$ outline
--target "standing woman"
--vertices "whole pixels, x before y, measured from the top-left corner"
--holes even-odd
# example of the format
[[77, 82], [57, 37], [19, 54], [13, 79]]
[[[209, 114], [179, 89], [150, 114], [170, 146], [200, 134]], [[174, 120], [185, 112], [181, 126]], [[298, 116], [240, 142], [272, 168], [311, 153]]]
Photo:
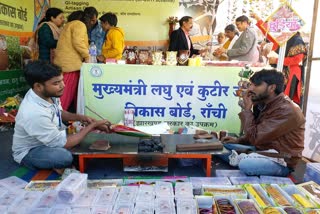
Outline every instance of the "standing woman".
[[49, 62], [53, 62], [54, 54], [54, 49], [56, 48], [58, 40], [59, 37], [61, 32], [61, 28], [63, 25], [65, 20], [64, 19], [64, 15], [62, 10], [57, 8], [49, 8], [46, 12], [45, 16], [41, 21], [35, 33], [35, 41], [37, 42], [39, 50], [38, 55], [33, 56], [33, 59], [40, 58], [38, 59], [44, 60]]
[[117, 16], [113, 13], [109, 12], [100, 17], [101, 25], [102, 29], [106, 32], [108, 32], [104, 43], [102, 46], [102, 55], [98, 56], [97, 58], [99, 62], [104, 62], [106, 58], [107, 59], [116, 59], [118, 60], [122, 58], [122, 54], [124, 49], [124, 32], [122, 28], [117, 27], [117, 21], [118, 23]]
[[80, 76], [80, 69], [83, 62], [89, 62], [89, 46], [88, 42], [87, 25], [90, 18], [86, 19], [84, 12], [79, 10], [71, 13], [68, 17], [68, 22], [64, 27], [61, 33], [57, 46], [55, 54], [54, 64], [60, 66], [62, 70], [65, 84], [64, 92], [60, 99], [63, 110], [68, 110], [72, 103], [76, 103], [77, 98], [77, 94], [78, 84]]
[[237, 30], [236, 29], [235, 25], [231, 24], [230, 24], [226, 26], [224, 30], [225, 30], [225, 36], [229, 39], [224, 43], [223, 48], [228, 50], [232, 48], [235, 42], [238, 38], [239, 37], [238, 34], [239, 34]]
[[[288, 96], [296, 103], [301, 106], [301, 99], [303, 95], [304, 73], [305, 64], [307, 56], [307, 48], [299, 32], [298, 31], [295, 35], [290, 38], [287, 42], [283, 66], [283, 72], [285, 76], [286, 84], [284, 94]], [[268, 63], [276, 65], [278, 62], [278, 58], [270, 57]], [[278, 48], [275, 52], [279, 52]]]

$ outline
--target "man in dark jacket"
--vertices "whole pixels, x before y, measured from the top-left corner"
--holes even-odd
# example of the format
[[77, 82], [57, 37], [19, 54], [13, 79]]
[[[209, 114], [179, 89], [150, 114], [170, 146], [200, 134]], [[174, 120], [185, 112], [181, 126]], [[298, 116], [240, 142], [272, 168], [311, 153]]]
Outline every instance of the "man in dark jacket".
[[182, 50], [189, 50], [189, 56], [196, 55], [198, 55], [206, 52], [207, 50], [206, 49], [200, 50], [194, 49], [192, 43], [192, 42], [189, 36], [189, 32], [190, 32], [193, 26], [193, 22], [192, 17], [188, 16], [183, 16], [179, 21], [180, 28], [176, 30], [171, 33], [170, 38], [169, 51], [176, 51], [178, 52]]
[[[300, 108], [289, 98], [283, 93], [284, 87], [284, 77], [282, 73], [275, 70], [268, 70], [264, 69], [251, 76], [250, 80], [251, 84], [246, 94], [243, 98], [244, 103], [243, 110], [239, 114], [243, 130], [245, 134], [239, 138], [227, 137], [223, 139], [225, 148], [231, 150], [249, 150], [256, 151], [255, 153], [238, 155], [235, 151], [229, 156], [230, 164], [235, 166], [238, 165], [240, 170], [244, 172], [248, 175], [262, 175], [287, 176], [295, 167], [297, 163], [301, 158], [304, 147], [305, 118]], [[273, 150], [271, 151], [261, 152], [261, 150]]]

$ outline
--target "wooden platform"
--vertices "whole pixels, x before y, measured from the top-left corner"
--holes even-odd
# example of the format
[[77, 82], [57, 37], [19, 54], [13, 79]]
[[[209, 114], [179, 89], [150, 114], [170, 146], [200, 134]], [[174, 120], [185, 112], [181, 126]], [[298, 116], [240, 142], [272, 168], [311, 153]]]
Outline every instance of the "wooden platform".
[[[176, 152], [176, 144], [194, 143], [193, 135], [161, 135], [161, 141], [164, 145], [164, 149], [162, 153], [157, 152], [143, 153], [138, 153], [138, 143], [140, 139], [136, 137], [130, 137], [113, 134], [96, 135], [92, 135], [87, 138], [78, 146], [72, 149], [73, 155], [78, 155], [79, 163], [79, 169], [81, 172], [85, 172], [87, 165], [87, 159], [108, 158], [119, 158], [123, 160], [123, 165], [126, 166], [138, 165], [149, 166], [168, 166], [168, 159], [203, 159], [203, 163], [206, 176], [211, 176], [211, 171], [212, 167], [211, 163], [212, 159], [212, 155], [219, 154], [223, 154], [227, 152], [225, 149], [220, 150], [202, 151]], [[102, 140], [100, 139], [109, 140], [111, 147], [109, 150], [105, 151], [90, 150], [89, 147], [91, 143], [97, 140]]]
[[[206, 174], [207, 178], [211, 176], [211, 167], [212, 167], [211, 163], [212, 155], [210, 154], [153, 154], [152, 157], [161, 157], [160, 162], [154, 162], [148, 163], [148, 165], [153, 166], [161, 166], [168, 165], [168, 159], [172, 158], [173, 159], [181, 159], [185, 158], [192, 159], [204, 159], [204, 167]], [[79, 161], [79, 171], [81, 172], [85, 172], [86, 168], [87, 160], [89, 159], [102, 158], [119, 158], [123, 159], [124, 166], [125, 165], [130, 165], [134, 164], [138, 165], [142, 163], [137, 162], [141, 156], [140, 154], [80, 154], [78, 155]]]

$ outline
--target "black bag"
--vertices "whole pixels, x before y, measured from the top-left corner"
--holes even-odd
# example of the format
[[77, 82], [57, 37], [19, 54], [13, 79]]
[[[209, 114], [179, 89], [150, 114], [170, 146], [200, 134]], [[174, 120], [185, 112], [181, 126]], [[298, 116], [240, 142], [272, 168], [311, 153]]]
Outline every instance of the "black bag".
[[145, 139], [141, 140], [138, 144], [138, 150], [139, 154], [141, 152], [163, 152], [164, 145], [161, 142], [160, 138], [151, 138], [149, 139]]

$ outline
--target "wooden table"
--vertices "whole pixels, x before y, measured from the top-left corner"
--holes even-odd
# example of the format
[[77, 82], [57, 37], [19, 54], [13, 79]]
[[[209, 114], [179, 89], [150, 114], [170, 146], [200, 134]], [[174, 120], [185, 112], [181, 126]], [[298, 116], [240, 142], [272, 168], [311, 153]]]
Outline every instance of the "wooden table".
[[[73, 148], [71, 152], [75, 155], [78, 155], [79, 163], [79, 172], [85, 172], [87, 161], [88, 159], [103, 158], [119, 158], [123, 159], [123, 164], [128, 166], [129, 165], [139, 164], [139, 160], [143, 160], [148, 159], [148, 162], [144, 161], [143, 164], [150, 165], [168, 166], [168, 159], [181, 159], [185, 158], [190, 159], [204, 159], [203, 163], [207, 178], [211, 176], [211, 167], [212, 155], [223, 154], [227, 153], [227, 150], [196, 151], [188, 152], [176, 152], [176, 144], [194, 143], [193, 135], [161, 135], [161, 142], [165, 145], [163, 153], [158, 153], [154, 152], [148, 153], [142, 153], [138, 152], [138, 143], [140, 139], [136, 137], [123, 136], [116, 134], [91, 134], [78, 146]], [[90, 144], [99, 139], [109, 140], [111, 147], [109, 150], [105, 151], [90, 150], [89, 148]]]

